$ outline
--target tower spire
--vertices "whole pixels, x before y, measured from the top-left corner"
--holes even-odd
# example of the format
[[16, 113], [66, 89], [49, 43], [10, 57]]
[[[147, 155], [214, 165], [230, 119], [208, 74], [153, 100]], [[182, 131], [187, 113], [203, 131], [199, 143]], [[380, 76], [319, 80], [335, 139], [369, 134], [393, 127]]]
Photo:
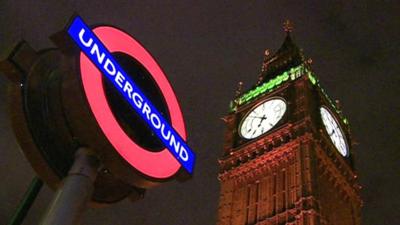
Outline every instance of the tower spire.
[[286, 33], [286, 36], [281, 46], [275, 53], [271, 54], [269, 52], [265, 53], [260, 76], [259, 74], [257, 85], [258, 85], [273, 78], [277, 75], [285, 71], [286, 70], [299, 65], [304, 62], [304, 57], [301, 49], [297, 47], [292, 38], [291, 34], [294, 26], [292, 22], [287, 18], [283, 23], [283, 28]]
[[294, 27], [292, 22], [288, 19], [286, 19], [283, 24], [283, 28], [286, 33], [291, 33]]

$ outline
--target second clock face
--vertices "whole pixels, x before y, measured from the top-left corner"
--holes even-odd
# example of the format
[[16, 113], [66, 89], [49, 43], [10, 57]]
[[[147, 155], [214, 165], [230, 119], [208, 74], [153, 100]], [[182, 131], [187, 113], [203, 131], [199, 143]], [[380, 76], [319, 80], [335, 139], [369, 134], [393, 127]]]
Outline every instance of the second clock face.
[[239, 132], [242, 137], [248, 139], [252, 139], [257, 137], [267, 132], [273, 128], [280, 120], [283, 116], [286, 111], [286, 102], [282, 99], [274, 98], [276, 99], [271, 99], [264, 102], [252, 109], [244, 118], [240, 124], [239, 128]]
[[331, 140], [339, 152], [342, 156], [347, 156], [348, 154], [348, 146], [346, 141], [343, 132], [338, 123], [332, 114], [331, 114], [327, 108], [321, 106], [320, 110], [322, 121], [325, 127], [325, 129]]

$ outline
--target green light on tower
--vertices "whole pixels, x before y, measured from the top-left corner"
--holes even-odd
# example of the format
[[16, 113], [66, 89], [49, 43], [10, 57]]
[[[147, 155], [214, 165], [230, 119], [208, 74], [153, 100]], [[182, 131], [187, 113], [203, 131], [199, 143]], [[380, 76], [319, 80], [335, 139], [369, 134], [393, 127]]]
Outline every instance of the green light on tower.
[[238, 104], [236, 105], [241, 105], [265, 93], [268, 93], [275, 89], [283, 83], [290, 79], [294, 80], [300, 77], [306, 70], [303, 64], [286, 71], [265, 83], [260, 86], [257, 86], [256, 88], [249, 91], [234, 101]]
[[310, 71], [308, 71], [308, 77], [311, 83], [314, 85], [318, 82], [317, 81], [316, 79]]
[[313, 85], [317, 86], [321, 91], [321, 92], [326, 98], [333, 109], [335, 110], [342, 120], [344, 124], [349, 125], [348, 121], [337, 108], [336, 106], [320, 85], [315, 75], [307, 68], [302, 64], [296, 67], [293, 67], [272, 79], [265, 83], [250, 90], [234, 100], [230, 104], [230, 111], [232, 112], [237, 110], [237, 107], [243, 105], [256, 98], [262, 95], [270, 92], [278, 88], [284, 83], [290, 79], [291, 81], [295, 80], [304, 75], [307, 75], [308, 79], [311, 83]]

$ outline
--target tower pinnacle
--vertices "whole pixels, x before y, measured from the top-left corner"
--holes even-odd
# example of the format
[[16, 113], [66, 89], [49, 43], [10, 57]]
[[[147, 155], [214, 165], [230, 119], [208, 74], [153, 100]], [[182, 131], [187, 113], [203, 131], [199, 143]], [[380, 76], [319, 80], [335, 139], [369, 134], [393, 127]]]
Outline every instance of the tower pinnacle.
[[293, 23], [288, 19], [286, 19], [283, 24], [284, 31], [287, 33], [291, 33], [293, 29]]

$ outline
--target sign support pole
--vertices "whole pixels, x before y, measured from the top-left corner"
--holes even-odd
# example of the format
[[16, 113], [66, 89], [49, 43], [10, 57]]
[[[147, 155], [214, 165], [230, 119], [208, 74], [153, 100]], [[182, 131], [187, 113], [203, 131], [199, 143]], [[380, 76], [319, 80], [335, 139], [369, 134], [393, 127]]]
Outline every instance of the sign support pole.
[[32, 181], [18, 207], [15, 211], [14, 215], [13, 215], [11, 221], [10, 219], [9, 225], [21, 225], [30, 208], [34, 202], [44, 182], [37, 177], [35, 177]]
[[96, 156], [90, 149], [84, 148], [79, 148], [76, 153], [74, 162], [68, 174], [64, 179], [62, 185], [58, 190], [45, 215], [40, 225], [72, 225], [79, 224], [80, 219], [91, 198], [94, 187], [93, 183], [96, 177], [99, 166], [99, 162]]

